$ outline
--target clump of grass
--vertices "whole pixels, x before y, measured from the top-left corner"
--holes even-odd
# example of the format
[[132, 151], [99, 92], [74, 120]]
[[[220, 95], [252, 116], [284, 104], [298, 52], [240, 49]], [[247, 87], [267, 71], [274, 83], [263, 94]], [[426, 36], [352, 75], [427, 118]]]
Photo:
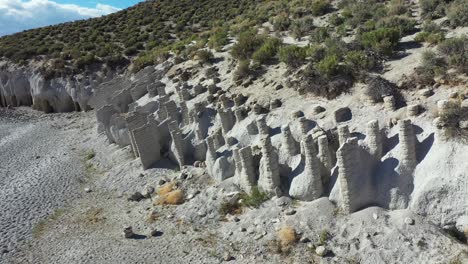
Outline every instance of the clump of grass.
[[291, 248], [296, 242], [298, 238], [295, 229], [291, 227], [283, 227], [278, 231], [277, 236], [277, 241], [280, 251], [281, 252], [285, 253], [289, 252]]
[[330, 235], [328, 231], [329, 230], [324, 229], [320, 234], [319, 239], [319, 245], [325, 245], [327, 241], [330, 237]]
[[253, 186], [251, 193], [249, 194], [243, 193], [239, 196], [242, 201], [242, 205], [249, 207], [252, 207], [257, 208], [267, 200], [269, 199], [269, 197], [267, 193], [260, 191], [258, 187], [256, 185], [254, 188]]
[[184, 201], [184, 194], [182, 190], [178, 189], [169, 192], [163, 195], [160, 195], [160, 196], [155, 202], [156, 205], [178, 205], [183, 203]]
[[161, 196], [165, 195], [174, 190], [175, 184], [171, 182], [169, 183], [167, 183], [162, 186], [157, 190], [157, 194]]
[[39, 221], [34, 227], [32, 231], [33, 237], [36, 238], [36, 239], [41, 237], [45, 232], [49, 226], [50, 223], [55, 221], [59, 219], [65, 212], [65, 210], [63, 209], [56, 209], [51, 215], [44, 219]]
[[237, 202], [233, 203], [226, 201], [221, 204], [219, 211], [220, 214], [225, 216], [225, 215], [229, 214], [233, 215], [237, 215], [242, 213], [242, 206], [241, 204]]
[[86, 160], [90, 160], [94, 158], [96, 155], [95, 151], [93, 150], [91, 150], [87, 152], [86, 155]]

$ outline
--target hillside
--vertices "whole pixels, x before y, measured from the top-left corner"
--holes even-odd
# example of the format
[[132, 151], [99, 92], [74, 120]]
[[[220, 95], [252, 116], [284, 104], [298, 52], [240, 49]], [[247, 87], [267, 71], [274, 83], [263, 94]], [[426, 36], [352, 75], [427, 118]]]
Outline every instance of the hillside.
[[[6, 213], [0, 215], [0, 262], [13, 263], [305, 263], [434, 263], [441, 264], [468, 263], [468, 160], [468, 7], [465, 0], [342, 0], [182, 1], [147, 1], [111, 16], [28, 31], [0, 39], [0, 107], [0, 161], [0, 185], [5, 182], [0, 202]], [[50, 48], [56, 43], [62, 47], [55, 52]]]

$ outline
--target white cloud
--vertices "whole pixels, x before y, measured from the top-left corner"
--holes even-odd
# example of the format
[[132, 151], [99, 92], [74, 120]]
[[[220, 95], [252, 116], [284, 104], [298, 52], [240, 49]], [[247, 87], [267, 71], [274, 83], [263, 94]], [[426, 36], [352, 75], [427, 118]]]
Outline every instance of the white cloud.
[[31, 0], [27, 1], [21, 0], [0, 0], [0, 36], [10, 34], [28, 29], [39, 27], [70, 21], [106, 15], [120, 10], [120, 9], [107, 5], [101, 4], [97, 4], [95, 8], [82, 7], [78, 5], [70, 4], [61, 4], [48, 0]]

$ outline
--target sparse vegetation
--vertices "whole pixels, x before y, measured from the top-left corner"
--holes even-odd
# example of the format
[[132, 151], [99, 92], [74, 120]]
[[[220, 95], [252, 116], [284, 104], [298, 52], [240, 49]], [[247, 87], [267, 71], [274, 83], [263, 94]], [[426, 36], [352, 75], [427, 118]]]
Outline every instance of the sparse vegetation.
[[244, 193], [242, 193], [240, 198], [242, 201], [242, 205], [245, 206], [249, 207], [258, 208], [262, 204], [269, 199], [269, 196], [265, 193], [259, 190], [260, 189], [257, 186], [253, 187], [251, 192], [250, 194]]
[[306, 56], [306, 49], [293, 45], [289, 45], [291, 46], [284, 46], [279, 48], [279, 59], [290, 67], [294, 68], [298, 67], [305, 62]]
[[281, 253], [287, 253], [290, 249], [296, 242], [298, 238], [295, 229], [291, 227], [283, 227], [278, 231], [277, 236], [277, 238], [278, 248]]

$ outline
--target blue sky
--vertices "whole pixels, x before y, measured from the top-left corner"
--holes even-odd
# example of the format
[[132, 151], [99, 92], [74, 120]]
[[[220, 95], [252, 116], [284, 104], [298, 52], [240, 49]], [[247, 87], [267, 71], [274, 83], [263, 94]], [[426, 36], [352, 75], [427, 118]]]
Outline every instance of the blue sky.
[[142, 1], [140, 0], [51, 0], [0, 0], [0, 36], [11, 34], [25, 30], [65, 22], [102, 16], [113, 13]]

